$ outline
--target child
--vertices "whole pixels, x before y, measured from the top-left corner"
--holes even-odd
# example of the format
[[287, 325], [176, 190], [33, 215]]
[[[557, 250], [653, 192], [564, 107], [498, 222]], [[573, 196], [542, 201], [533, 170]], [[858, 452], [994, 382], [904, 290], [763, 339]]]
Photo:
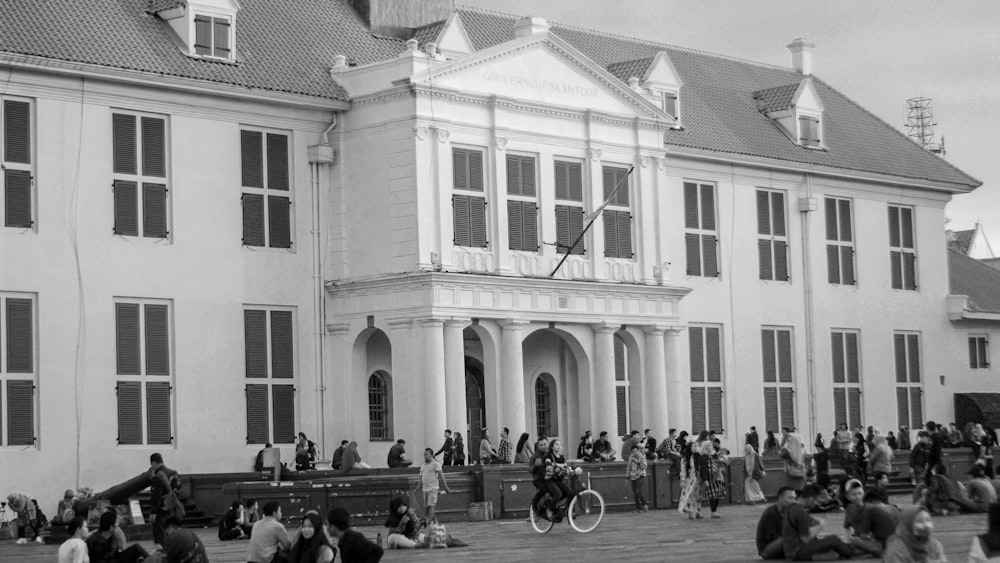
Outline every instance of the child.
[[350, 516], [346, 509], [339, 507], [334, 507], [328, 514], [328, 529], [330, 536], [336, 539], [343, 563], [378, 563], [381, 559], [384, 552], [382, 547], [366, 539], [363, 534], [352, 529], [350, 525]]
[[643, 492], [646, 478], [647, 464], [647, 460], [642, 447], [639, 443], [633, 443], [628, 461], [627, 472], [627, 477], [630, 482], [636, 507], [636, 512], [644, 512], [648, 510], [648, 502], [644, 499]]

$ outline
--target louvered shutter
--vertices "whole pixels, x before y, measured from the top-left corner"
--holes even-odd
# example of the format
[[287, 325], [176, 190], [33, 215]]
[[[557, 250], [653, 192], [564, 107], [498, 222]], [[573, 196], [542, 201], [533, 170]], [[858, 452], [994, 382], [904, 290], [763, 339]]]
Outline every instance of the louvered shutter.
[[280, 190], [285, 191], [289, 190], [289, 166], [288, 143], [288, 136], [280, 134], [268, 133], [266, 137], [267, 147], [267, 188], [271, 190]]
[[914, 248], [913, 217], [913, 210], [909, 208], [900, 208], [900, 225], [902, 238], [901, 243], [902, 247], [907, 248]]
[[846, 368], [847, 382], [852, 383], [860, 383], [860, 366], [858, 344], [858, 335], [855, 333], [845, 333], [846, 360]]
[[4, 160], [8, 162], [26, 164], [31, 164], [31, 142], [30, 133], [31, 129], [30, 116], [30, 104], [26, 102], [8, 100], [4, 102]]
[[141, 117], [142, 146], [142, 164], [143, 176], [166, 177], [165, 121], [159, 118]]
[[700, 185], [701, 197], [701, 227], [703, 230], [714, 231], [716, 227], [715, 217], [714, 186], [708, 185]]
[[124, 174], [137, 174], [137, 158], [136, 117], [132, 115], [118, 114], [113, 114], [113, 172]]
[[143, 236], [147, 238], [164, 238], [168, 235], [167, 226], [167, 189], [165, 185], [143, 183]]
[[775, 382], [777, 377], [775, 350], [775, 331], [768, 329], [761, 330], [763, 382]]
[[772, 255], [771, 257], [772, 245], [770, 239], [759, 239], [758, 242], [759, 268], [759, 278], [762, 280], [773, 280], [772, 270], [773, 272]]
[[575, 239], [570, 237], [570, 215], [572, 208], [568, 206], [555, 205], [557, 244], [557, 253], [565, 253], [569, 251], [569, 248]]
[[702, 248], [704, 255], [703, 264], [704, 277], [716, 277], [719, 275], [718, 258], [718, 239], [712, 235], [702, 235]]
[[295, 439], [295, 420], [294, 389], [293, 385], [272, 385], [272, 404], [273, 436], [272, 443], [277, 444], [293, 443]]
[[888, 209], [889, 246], [894, 247], [899, 247], [900, 245], [899, 218], [899, 208], [894, 206], [889, 206]]
[[533, 202], [521, 202], [522, 209], [523, 229], [523, 250], [534, 252], [539, 249], [538, 238], [538, 214], [537, 205]]
[[8, 380], [7, 385], [7, 410], [8, 446], [29, 446], [35, 443], [34, 423], [34, 382], [27, 380]]
[[569, 199], [573, 201], [581, 202], [583, 198], [582, 191], [583, 191], [582, 182], [582, 165], [578, 163], [568, 163], [569, 177]]
[[[898, 425], [902, 426], [910, 424], [909, 399], [909, 392], [907, 387], [897, 387], [896, 391], [897, 395], [897, 415]], [[917, 428], [921, 425], [918, 425], [913, 428]]]
[[824, 202], [826, 229], [826, 237], [828, 241], [835, 241], [839, 240], [838, 232], [837, 211], [837, 203], [835, 199], [829, 198], [825, 198]]
[[895, 289], [903, 289], [903, 282], [902, 278], [903, 274], [902, 259], [902, 254], [898, 251], [890, 251], [891, 269], [891, 286]]
[[757, 212], [758, 234], [765, 235], [771, 235], [770, 205], [770, 200], [768, 192], [763, 190], [756, 191]]
[[622, 436], [627, 435], [629, 431], [627, 424], [627, 388], [619, 385], [616, 389], [616, 404], [617, 426], [617, 435]]
[[985, 337], [981, 338], [977, 338], [978, 350], [979, 366], [983, 368], [989, 368], [988, 341]]
[[795, 428], [794, 405], [794, 394], [793, 389], [787, 387], [783, 387], [779, 389], [779, 397], [781, 421], [781, 427], [786, 427], [790, 429]]
[[685, 227], [689, 229], [700, 229], [698, 207], [698, 189], [697, 184], [684, 182]]
[[602, 219], [604, 226], [604, 231], [605, 257], [618, 257], [618, 233], [617, 222], [618, 216], [616, 212], [606, 208], [602, 213]]
[[690, 391], [692, 422], [692, 434], [696, 435], [702, 430], [707, 429], [706, 394], [706, 387], [692, 387]]
[[[831, 349], [833, 376], [834, 383], [844, 383], [846, 380], [846, 374], [844, 358], [844, 333], [834, 332], [831, 335]], [[842, 421], [838, 418], [838, 423]]]
[[146, 375], [159, 375], [163, 376], [170, 375], [169, 354], [169, 330], [168, 309], [166, 305], [145, 304], [144, 308], [145, 316], [145, 335]]
[[212, 25], [211, 18], [205, 16], [197, 15], [195, 18], [195, 52], [199, 55], [205, 55], [212, 56], [212, 51], [211, 39], [212, 31]]
[[[0, 401], [0, 446], [5, 445], [3, 441], [3, 429], [4, 427], [3, 416], [5, 405], [2, 404], [2, 401]], [[0, 385], [2, 385], [2, 382], [0, 382]]]
[[263, 188], [263, 133], [256, 131], [241, 131], [241, 179], [242, 186], [246, 187]]
[[851, 216], [851, 204], [850, 200], [838, 200], [838, 212], [840, 224], [840, 240], [846, 242], [852, 241]]
[[631, 224], [631, 214], [627, 211], [616, 211], [617, 216], [618, 240], [618, 258], [632, 259], [633, 258]]
[[486, 223], [486, 203], [484, 198], [480, 197], [469, 197], [469, 204], [470, 246], [483, 248], [487, 247]]
[[690, 276], [701, 276], [701, 262], [700, 235], [689, 233], [685, 235], [686, 259], [686, 273]]
[[171, 387], [169, 382], [147, 382], [146, 387], [147, 444], [172, 444], [170, 397], [171, 393]]
[[854, 262], [854, 248], [847, 246], [841, 246], [840, 248], [842, 275], [840, 284], [848, 285], [852, 285], [856, 284]]
[[773, 387], [766, 387], [763, 389], [764, 397], [764, 402], [765, 424], [766, 429], [770, 431], [776, 431], [780, 430], [780, 423], [778, 409], [778, 395], [777, 388]]
[[6, 312], [7, 318], [6, 329], [7, 351], [7, 373], [34, 373], [33, 356], [34, 352], [33, 337], [33, 304], [30, 299], [8, 298], [6, 302]]
[[776, 241], [774, 243], [774, 258], [775, 280], [782, 281], [788, 281], [789, 277], [788, 270], [787, 244], [783, 241]]
[[626, 362], [626, 351], [624, 343], [619, 337], [615, 336], [613, 340], [614, 344], [613, 352], [614, 356], [615, 374], [616, 381], [627, 381]]
[[915, 276], [916, 276], [916, 267], [915, 263], [916, 259], [914, 254], [909, 252], [902, 252], [903, 272], [905, 283], [903, 287], [908, 290], [914, 290], [917, 288]]
[[469, 170], [469, 151], [462, 149], [453, 149], [453, 188], [466, 190], [470, 189]]
[[565, 162], [554, 162], [555, 180], [555, 198], [565, 200], [569, 199], [569, 170], [570, 164]]
[[462, 195], [453, 195], [453, 202], [454, 228], [454, 237], [453, 242], [455, 246], [462, 246], [466, 247], [471, 246], [470, 207], [470, 196]]
[[507, 155], [506, 160], [507, 190], [507, 194], [518, 195], [523, 195], [523, 188], [521, 162], [521, 157], [511, 155]]
[[517, 200], [511, 200], [507, 201], [509, 250], [525, 250], [524, 246], [523, 231], [522, 202]]
[[832, 284], [841, 284], [840, 267], [840, 254], [838, 245], [827, 245], [828, 282]]
[[275, 378], [294, 378], [294, 367], [293, 316], [291, 311], [271, 311], [271, 339], [272, 369], [271, 376]]
[[244, 310], [245, 343], [245, 358], [246, 378], [262, 378], [267, 377], [267, 363], [268, 359], [266, 327], [267, 323], [267, 312], [263, 310]]
[[850, 429], [855, 427], [850, 425], [848, 411], [847, 400], [847, 390], [843, 388], [834, 388], [833, 392], [834, 400], [835, 422], [837, 425], [842, 424], [848, 424]]
[[483, 191], [484, 185], [483, 153], [479, 151], [469, 151], [468, 157], [469, 167], [469, 185], [468, 189], [475, 191]]
[[265, 246], [264, 210], [264, 196], [260, 194], [252, 194], [244, 193], [242, 197], [243, 231], [242, 244], [248, 246], [262, 247]]
[[689, 327], [689, 352], [691, 381], [696, 382], [705, 382], [704, 342], [704, 329], [701, 327]]
[[[602, 179], [603, 197], [606, 201], [611, 194], [615, 187], [614, 180], [614, 169], [606, 167], [602, 167]], [[610, 203], [615, 204], [614, 199]]]
[[248, 444], [263, 444], [269, 442], [268, 396], [268, 386], [260, 384], [248, 384], [246, 388], [247, 435], [246, 440]]
[[977, 339], [971, 336], [968, 340], [969, 360], [970, 368], [975, 369], [979, 367], [979, 358], [977, 344]]
[[630, 195], [629, 186], [627, 181], [628, 171], [620, 168], [611, 168], [611, 181], [612, 179], [611, 191], [617, 189], [615, 196], [612, 200], [612, 204], [628, 207], [630, 203]]
[[784, 194], [779, 192], [771, 192], [771, 196], [773, 232], [774, 236], [786, 236]]
[[900, 334], [895, 334], [893, 339], [894, 341], [894, 352], [895, 364], [896, 382], [906, 382], [907, 378], [906, 359], [907, 359], [906, 348], [906, 335]]
[[138, 236], [138, 187], [135, 181], [114, 180], [114, 234], [128, 236]]
[[[579, 207], [571, 207], [569, 211], [570, 229], [570, 235], [569, 244], [573, 244], [583, 231], [583, 222], [584, 216], [583, 209]], [[581, 255], [585, 254], [585, 243], [583, 238], [582, 237], [570, 251], [571, 254]]]
[[141, 375], [141, 361], [139, 343], [139, 305], [132, 303], [117, 303], [116, 311], [117, 375]]
[[919, 428], [923, 421], [921, 396], [922, 390], [916, 387], [912, 387], [909, 389], [910, 393], [910, 413], [911, 415], [910, 428]]
[[793, 369], [792, 366], [791, 340], [791, 332], [787, 330], [776, 330], [777, 342], [778, 378], [780, 382], [791, 382]]
[[213, 18], [214, 34], [214, 55], [218, 57], [229, 58], [231, 51], [229, 38], [230, 30], [230, 24], [228, 20], [224, 18]]
[[909, 371], [909, 382], [921, 382], [921, 374], [919, 352], [919, 337], [915, 334], [906, 334]]
[[720, 330], [714, 327], [705, 327], [706, 367], [706, 380], [710, 382], [721, 382], [721, 353]]
[[707, 387], [708, 403], [708, 417], [709, 429], [719, 432], [723, 432], [722, 399], [722, 389], [718, 387]]
[[31, 171], [7, 169], [4, 171], [5, 199], [5, 216], [4, 223], [6, 227], [17, 228], [30, 228], [32, 224], [31, 191]]
[[142, 444], [142, 420], [141, 387], [139, 382], [123, 382], [117, 383], [118, 423], [118, 443], [122, 445], [131, 445]]
[[851, 428], [857, 427], [862, 424], [861, 413], [861, 393], [859, 389], [855, 388], [850, 388], [847, 390], [848, 402], [848, 421]]
[[268, 245], [272, 248], [291, 248], [290, 200], [286, 197], [280, 196], [268, 195], [268, 228], [270, 240]]

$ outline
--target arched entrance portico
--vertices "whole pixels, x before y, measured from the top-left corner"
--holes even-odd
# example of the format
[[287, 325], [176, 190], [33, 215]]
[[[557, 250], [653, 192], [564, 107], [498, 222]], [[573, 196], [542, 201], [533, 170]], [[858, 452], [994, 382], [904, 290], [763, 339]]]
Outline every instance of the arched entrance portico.
[[[515, 374], [523, 378], [526, 395], [524, 424], [520, 427], [510, 424], [512, 436], [518, 436], [520, 432], [528, 432], [532, 439], [536, 439], [540, 431], [547, 431], [550, 438], [557, 437], [562, 438], [567, 448], [576, 443], [574, 439], [590, 426], [589, 362], [583, 347], [577, 337], [569, 331], [552, 328], [540, 328], [528, 334], [522, 342], [523, 370]], [[504, 369], [509, 378], [515, 376], [510, 370]]]
[[466, 356], [465, 361], [466, 404], [467, 418], [467, 464], [471, 465], [478, 457], [479, 446], [482, 436], [482, 429], [486, 424], [486, 414], [485, 385], [481, 362], [471, 357]]

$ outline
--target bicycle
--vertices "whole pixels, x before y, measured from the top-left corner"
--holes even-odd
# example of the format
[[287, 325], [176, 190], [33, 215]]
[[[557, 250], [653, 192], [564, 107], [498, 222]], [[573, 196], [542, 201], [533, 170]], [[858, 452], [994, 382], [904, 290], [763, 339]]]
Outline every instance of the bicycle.
[[[570, 477], [574, 493], [566, 509], [559, 509], [555, 520], [550, 520], [537, 514], [533, 505], [529, 505], [529, 518], [535, 531], [542, 534], [548, 533], [563, 514], [567, 517], [572, 528], [580, 533], [587, 533], [593, 531], [602, 521], [605, 511], [605, 501], [599, 493], [591, 488], [591, 475], [588, 471], [586, 475], [585, 484], [580, 482], [579, 473], [573, 472]], [[545, 502], [546, 497], [551, 498], [547, 493], [539, 502], [541, 504]]]

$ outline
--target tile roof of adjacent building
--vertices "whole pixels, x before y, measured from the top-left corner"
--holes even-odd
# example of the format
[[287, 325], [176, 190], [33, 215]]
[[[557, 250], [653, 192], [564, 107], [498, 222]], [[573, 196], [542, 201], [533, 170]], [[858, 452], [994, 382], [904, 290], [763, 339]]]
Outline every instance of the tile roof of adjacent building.
[[430, 42], [436, 42], [446, 22], [442, 21], [419, 27], [413, 31], [412, 38], [417, 39], [420, 45]]
[[179, 6], [186, 5], [186, 0], [149, 0], [147, 11], [150, 13], [156, 13]]
[[612, 75], [626, 83], [632, 77], [642, 79], [655, 57], [644, 57], [644, 58], [608, 64], [607, 69]]
[[759, 90], [752, 93], [752, 97], [756, 100], [758, 109], [762, 112], [766, 114], [774, 111], [785, 110], [791, 107], [795, 94], [799, 87], [799, 83], [792, 84]]
[[949, 249], [948, 253], [949, 269], [950, 293], [954, 295], [964, 295], [968, 297], [968, 308], [975, 312], [994, 313], [1000, 313], [1000, 272], [992, 267], [955, 250]]
[[947, 230], [947, 240], [949, 248], [968, 255], [973, 238], [975, 234], [975, 229], [968, 229], [970, 230], [955, 231]]

